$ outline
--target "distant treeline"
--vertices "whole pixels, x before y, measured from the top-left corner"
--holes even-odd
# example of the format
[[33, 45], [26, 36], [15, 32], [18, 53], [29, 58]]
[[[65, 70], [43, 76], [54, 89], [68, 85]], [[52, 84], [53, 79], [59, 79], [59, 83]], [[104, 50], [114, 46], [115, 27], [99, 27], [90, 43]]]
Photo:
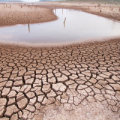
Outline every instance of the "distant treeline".
[[[105, 3], [110, 3], [115, 4], [119, 3], [120, 5], [120, 0], [39, 0], [39, 2], [43, 2], [52, 1], [71, 1], [75, 2], [73, 1], [82, 2], [92, 2]], [[25, 0], [0, 0], [0, 2], [23, 2]], [[32, 0], [30, 0], [30, 1], [31, 1]], [[34, 3], [34, 0], [33, 1]]]
[[21, 0], [0, 0], [0, 2], [21, 2]]
[[85, 2], [93, 2], [106, 3], [110, 3], [115, 4], [120, 3], [120, 0], [65, 0], [68, 1], [72, 1]]

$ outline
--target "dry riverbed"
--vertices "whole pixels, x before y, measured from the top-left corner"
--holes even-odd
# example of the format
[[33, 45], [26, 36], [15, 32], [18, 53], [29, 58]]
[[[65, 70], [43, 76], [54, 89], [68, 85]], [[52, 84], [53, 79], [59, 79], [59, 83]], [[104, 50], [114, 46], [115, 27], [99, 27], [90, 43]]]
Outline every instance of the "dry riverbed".
[[[92, 120], [120, 120], [120, 39], [114, 39], [108, 41], [73, 45], [69, 45], [58, 47], [30, 47], [20, 46], [4, 45], [0, 45], [0, 120], [16, 120], [20, 119], [27, 120]], [[57, 19], [57, 17], [52, 13], [52, 9], [61, 7], [81, 9], [92, 13], [92, 9], [97, 15], [97, 11], [93, 10], [93, 4], [89, 4], [89, 8], [86, 7], [88, 4], [81, 5], [77, 3], [68, 3], [54, 2], [53, 4], [48, 6], [44, 5], [36, 7], [37, 6], [28, 6], [24, 5], [21, 9], [21, 5], [11, 5], [11, 8], [7, 8], [5, 4], [0, 5], [0, 11], [2, 16], [0, 19], [4, 19], [6, 21], [0, 21], [1, 26], [5, 25], [9, 25], [26, 23], [31, 20], [30, 24], [31, 23], [44, 22]], [[39, 18], [38, 22], [36, 19], [38, 16], [42, 18], [42, 22]], [[103, 10], [99, 14], [103, 16]], [[107, 15], [115, 14], [107, 12]], [[12, 11], [14, 12], [8, 12], [8, 9]], [[2, 10], [5, 10], [4, 14]], [[12, 14], [15, 17], [11, 17]], [[36, 13], [35, 15], [32, 13]], [[7, 19], [7, 15], [9, 19]]]

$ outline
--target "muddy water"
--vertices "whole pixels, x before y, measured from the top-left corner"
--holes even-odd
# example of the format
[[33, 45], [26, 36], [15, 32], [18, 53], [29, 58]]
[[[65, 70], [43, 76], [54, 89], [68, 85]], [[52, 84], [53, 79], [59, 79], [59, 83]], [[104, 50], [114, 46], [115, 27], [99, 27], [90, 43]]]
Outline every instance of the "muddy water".
[[21, 44], [40, 45], [57, 45], [69, 43], [84, 42], [93, 40], [98, 39], [96, 40], [101, 40], [102, 38], [115, 37], [119, 37], [120, 35], [120, 24], [119, 22], [108, 19], [94, 15], [83, 12], [82, 11], [65, 9], [57, 9], [52, 12], [58, 16], [58, 20], [50, 22], [43, 23], [37, 24], [31, 24], [19, 25], [3, 27], [0, 28], [0, 42], [7, 43]]

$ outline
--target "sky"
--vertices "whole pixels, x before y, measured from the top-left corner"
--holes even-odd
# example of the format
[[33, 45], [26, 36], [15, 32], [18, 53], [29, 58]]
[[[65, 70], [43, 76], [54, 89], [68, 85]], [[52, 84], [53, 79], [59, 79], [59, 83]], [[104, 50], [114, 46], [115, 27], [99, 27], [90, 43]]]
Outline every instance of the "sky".
[[23, 0], [23, 2], [38, 2], [40, 0]]
[[16, 1], [21, 2], [38, 2], [42, 0], [0, 0], [0, 2], [10, 2], [15, 1], [18, 2]]

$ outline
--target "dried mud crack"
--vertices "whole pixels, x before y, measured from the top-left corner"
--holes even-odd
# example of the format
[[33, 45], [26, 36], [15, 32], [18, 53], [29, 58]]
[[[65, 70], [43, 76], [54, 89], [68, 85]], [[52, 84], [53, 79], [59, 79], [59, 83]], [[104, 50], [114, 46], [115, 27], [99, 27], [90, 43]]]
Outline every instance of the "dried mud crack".
[[25, 47], [5, 45], [0, 45], [0, 119], [9, 120], [9, 119], [14, 120], [21, 119], [28, 120], [26, 119], [37, 120], [50, 120], [48, 119], [57, 120], [61, 119], [66, 120], [83, 120], [90, 119], [95, 120], [99, 118], [101, 120], [119, 120], [120, 114], [120, 40], [110, 40], [112, 41], [90, 43], [84, 44], [72, 45], [60, 47], [51, 47], [45, 48], [33, 47]]

